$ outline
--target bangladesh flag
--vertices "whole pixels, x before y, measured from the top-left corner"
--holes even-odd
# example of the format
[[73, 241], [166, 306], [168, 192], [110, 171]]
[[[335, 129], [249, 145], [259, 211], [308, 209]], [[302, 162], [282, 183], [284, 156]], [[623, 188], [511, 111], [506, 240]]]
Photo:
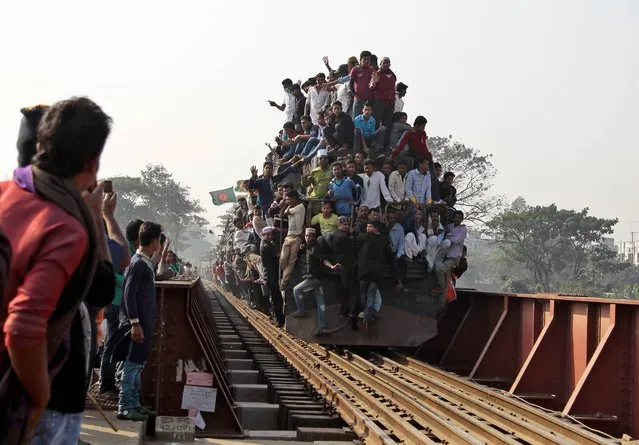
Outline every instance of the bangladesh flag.
[[213, 204], [217, 206], [222, 205], [228, 203], [237, 202], [235, 194], [232, 187], [221, 190], [209, 192], [211, 196]]
[[248, 193], [246, 186], [248, 184], [248, 180], [238, 180], [234, 189], [235, 192], [244, 193]]

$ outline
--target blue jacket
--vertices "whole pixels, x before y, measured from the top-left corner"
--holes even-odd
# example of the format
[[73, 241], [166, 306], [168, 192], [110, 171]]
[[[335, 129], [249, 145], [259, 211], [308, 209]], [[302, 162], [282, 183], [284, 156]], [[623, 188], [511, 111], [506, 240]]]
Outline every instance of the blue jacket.
[[289, 167], [275, 176], [274, 174], [270, 179], [264, 178], [250, 179], [248, 183], [248, 189], [253, 190], [257, 190], [259, 194], [260, 205], [264, 214], [274, 201], [273, 185], [280, 182], [293, 171], [293, 167]]

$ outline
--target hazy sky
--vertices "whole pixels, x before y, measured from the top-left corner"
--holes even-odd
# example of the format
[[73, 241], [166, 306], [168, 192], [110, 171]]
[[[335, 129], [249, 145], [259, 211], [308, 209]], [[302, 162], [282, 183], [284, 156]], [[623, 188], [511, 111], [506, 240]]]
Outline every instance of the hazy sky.
[[162, 163], [199, 198], [212, 222], [226, 207], [212, 207], [208, 191], [227, 187], [248, 176], [250, 164], [261, 164], [265, 153], [264, 142], [271, 140], [284, 121], [284, 114], [268, 106], [267, 99], [282, 101], [281, 79], [304, 79], [324, 69], [321, 56], [328, 55], [334, 68], [365, 48], [380, 56], [389, 56], [398, 79], [409, 85], [405, 109], [411, 121], [418, 113], [427, 116], [429, 135], [452, 135], [486, 153], [492, 153], [498, 172], [495, 190], [511, 199], [521, 194], [531, 203], [579, 209], [588, 206], [596, 217], [620, 217], [616, 238], [628, 238], [632, 220], [639, 220], [639, 200], [634, 173], [639, 163], [635, 133], [639, 120], [639, 0], [564, 1], [375, 1], [338, 3], [286, 1], [187, 1], [181, 2], [121, 1], [101, 2], [56, 0], [0, 3], [0, 144], [0, 178], [9, 178], [16, 162], [15, 144], [21, 107], [84, 94], [98, 102], [115, 121], [103, 158], [101, 176], [137, 175], [146, 163]]

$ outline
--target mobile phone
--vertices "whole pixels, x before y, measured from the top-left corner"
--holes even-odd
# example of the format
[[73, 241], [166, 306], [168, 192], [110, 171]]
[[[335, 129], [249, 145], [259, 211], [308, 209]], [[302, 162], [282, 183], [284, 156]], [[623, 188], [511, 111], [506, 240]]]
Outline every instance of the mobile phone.
[[104, 193], [113, 193], [113, 185], [111, 180], [105, 180], [104, 182], [103, 180], [104, 188]]
[[160, 243], [163, 244], [166, 242], [166, 235], [163, 233], [162, 232], [160, 239]]

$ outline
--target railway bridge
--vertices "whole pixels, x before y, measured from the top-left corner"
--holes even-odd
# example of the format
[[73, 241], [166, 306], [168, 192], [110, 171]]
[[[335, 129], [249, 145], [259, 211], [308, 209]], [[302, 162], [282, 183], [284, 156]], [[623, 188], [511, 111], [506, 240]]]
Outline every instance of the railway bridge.
[[330, 347], [300, 340], [274, 325], [268, 317], [212, 283], [200, 280], [158, 282], [158, 317], [152, 357], [142, 376], [144, 402], [160, 414], [143, 425], [139, 435], [145, 441], [233, 443], [237, 440], [263, 444], [275, 439], [293, 443], [362, 442], [368, 444], [611, 444], [632, 443], [639, 434], [638, 394], [635, 382], [637, 371], [639, 314], [636, 302], [561, 295], [508, 295], [461, 289], [439, 324], [437, 335], [415, 348], [367, 348]]

